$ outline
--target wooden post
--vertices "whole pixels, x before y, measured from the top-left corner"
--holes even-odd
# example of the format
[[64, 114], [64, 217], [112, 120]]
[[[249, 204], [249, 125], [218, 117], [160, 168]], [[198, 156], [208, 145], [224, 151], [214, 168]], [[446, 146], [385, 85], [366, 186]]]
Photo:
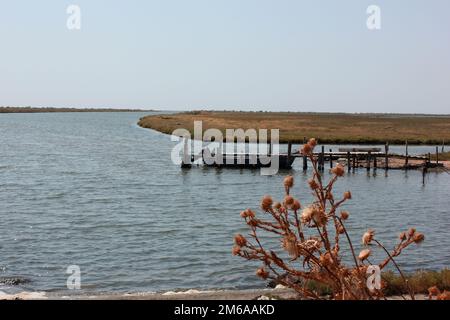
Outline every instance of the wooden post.
[[321, 153], [321, 169], [323, 172], [324, 168], [324, 152], [325, 148], [322, 144]]
[[422, 179], [423, 177], [422, 182], [422, 184], [425, 185], [425, 178], [427, 171], [427, 166], [425, 165], [422, 169]]
[[428, 153], [428, 164], [432, 163], [431, 162], [431, 153]]
[[386, 142], [385, 147], [385, 170], [388, 170], [389, 168], [389, 155], [388, 157], [389, 149], [389, 144], [390, 143]]
[[288, 162], [290, 163], [292, 151], [292, 142], [289, 141], [288, 144]]
[[439, 150], [437, 145], [436, 147], [436, 165], [440, 164], [439, 163]]
[[356, 162], [356, 156], [357, 155], [353, 154], [353, 169], [354, 171], [357, 165]]
[[[303, 155], [303, 171], [307, 171], [307, 156], [305, 155]], [[305, 145], [306, 143], [306, 137], [304, 137], [303, 142]]]
[[409, 160], [408, 147], [408, 142], [406, 139], [405, 146], [405, 169], [408, 169]]
[[351, 168], [351, 163], [350, 152], [347, 152], [347, 162], [348, 172], [350, 172]]
[[444, 150], [445, 144], [445, 140], [442, 141], [442, 146], [441, 153], [444, 153], [446, 151]]
[[371, 152], [369, 151], [367, 154], [367, 171], [370, 171], [371, 155]]
[[330, 155], [329, 154], [330, 160], [330, 168], [333, 168], [333, 162], [332, 153], [332, 149], [329, 149]]
[[183, 158], [181, 166], [182, 168], [186, 168], [191, 166], [191, 158], [189, 154], [188, 141], [188, 140], [185, 136], [184, 138], [183, 156]]
[[377, 157], [375, 154], [374, 159], [374, 170], [378, 169], [377, 168]]

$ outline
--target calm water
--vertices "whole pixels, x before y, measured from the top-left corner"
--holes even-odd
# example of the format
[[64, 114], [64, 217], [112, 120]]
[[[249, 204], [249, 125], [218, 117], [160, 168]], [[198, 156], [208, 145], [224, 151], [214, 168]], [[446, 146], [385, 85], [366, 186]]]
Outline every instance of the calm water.
[[[174, 144], [167, 135], [139, 128], [136, 123], [142, 113], [73, 113], [69, 114], [20, 114], [0, 115], [0, 277], [21, 276], [32, 281], [19, 289], [55, 291], [64, 291], [67, 277], [65, 270], [70, 265], [80, 265], [84, 293], [161, 291], [188, 288], [208, 289], [219, 288], [247, 288], [265, 286], [253, 274], [256, 265], [231, 256], [232, 234], [246, 231], [238, 212], [247, 207], [258, 208], [260, 197], [266, 194], [281, 196], [283, 192], [281, 182], [285, 173], [273, 177], [261, 176], [259, 171], [200, 168], [184, 171], [171, 163], [170, 154]], [[351, 213], [350, 232], [356, 244], [367, 227], [376, 229], [379, 238], [391, 246], [399, 231], [414, 225], [428, 237], [423, 245], [406, 250], [404, 258], [399, 260], [405, 270], [438, 269], [450, 265], [449, 238], [450, 174], [428, 174], [426, 186], [422, 186], [420, 172], [391, 171], [387, 177], [382, 169], [375, 176], [360, 170], [340, 180], [336, 194], [351, 188], [354, 198], [346, 207]], [[293, 172], [297, 178], [294, 193], [304, 202], [311, 198], [304, 184], [307, 178], [300, 170], [301, 161], [297, 160]], [[433, 152], [434, 147], [410, 147], [410, 153]], [[0, 290], [15, 290], [0, 286]]]

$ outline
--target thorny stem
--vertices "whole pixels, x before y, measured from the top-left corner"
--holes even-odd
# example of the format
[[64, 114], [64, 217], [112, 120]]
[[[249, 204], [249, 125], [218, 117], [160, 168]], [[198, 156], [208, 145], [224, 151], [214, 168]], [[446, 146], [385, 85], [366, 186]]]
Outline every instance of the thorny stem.
[[414, 293], [410, 287], [409, 284], [408, 280], [406, 278], [398, 265], [387, 249], [377, 240], [375, 239], [373, 239], [378, 245], [380, 247], [385, 251], [389, 258], [393, 263], [396, 268], [399, 272], [408, 290], [412, 300], [415, 300]]

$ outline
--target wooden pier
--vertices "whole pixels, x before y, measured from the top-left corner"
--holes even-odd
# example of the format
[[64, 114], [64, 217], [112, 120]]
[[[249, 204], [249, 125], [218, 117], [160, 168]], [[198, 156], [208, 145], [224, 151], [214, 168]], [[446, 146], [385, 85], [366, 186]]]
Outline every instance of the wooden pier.
[[[313, 155], [317, 161], [319, 170], [324, 171], [327, 166], [331, 168], [338, 162], [346, 166], [349, 172], [358, 168], [362, 168], [368, 171], [375, 170], [379, 168], [387, 170], [398, 169], [402, 170], [443, 167], [443, 164], [439, 162], [439, 151], [436, 147], [436, 161], [431, 161], [431, 154], [424, 156], [414, 156], [409, 154], [408, 149], [408, 144], [406, 143], [405, 154], [400, 154], [390, 153], [388, 144], [385, 145], [384, 149], [371, 147], [343, 148], [339, 148], [339, 151], [326, 150], [325, 146], [321, 146], [319, 151], [314, 153]], [[196, 155], [192, 154], [184, 158], [182, 164], [182, 168], [189, 168], [193, 165], [201, 165], [217, 167], [252, 168], [268, 167], [272, 164], [266, 160], [271, 156], [272, 146], [268, 148], [268, 154], [240, 154], [236, 153], [232, 154], [212, 155], [205, 157], [204, 152]], [[309, 162], [308, 158], [298, 151], [292, 152], [294, 146], [289, 142], [287, 152], [278, 154], [279, 169], [290, 169], [295, 159], [302, 158], [302, 167], [305, 172], [308, 168]], [[207, 161], [212, 157], [222, 161]], [[188, 154], [187, 144], [185, 144], [185, 154]]]

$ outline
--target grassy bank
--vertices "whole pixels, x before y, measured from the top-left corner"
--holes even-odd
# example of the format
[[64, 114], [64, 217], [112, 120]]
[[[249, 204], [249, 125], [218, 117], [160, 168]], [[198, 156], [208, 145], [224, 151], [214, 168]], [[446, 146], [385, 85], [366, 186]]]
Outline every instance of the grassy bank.
[[[417, 294], [428, 294], [428, 288], [435, 286], [439, 288], [441, 291], [450, 290], [450, 269], [444, 269], [440, 271], [419, 271], [405, 276], [406, 277], [412, 290]], [[395, 296], [408, 293], [402, 278], [397, 273], [389, 272], [382, 273], [382, 280], [385, 281], [386, 287], [383, 293], [387, 296]], [[325, 295], [330, 294], [331, 290], [328, 288], [318, 283], [312, 282], [308, 286], [317, 292], [321, 295]]]
[[165, 115], [159, 115], [143, 117], [139, 122], [139, 126], [156, 130], [170, 135], [176, 128], [185, 128], [193, 133], [193, 121], [203, 121], [203, 130], [210, 128], [217, 128], [224, 133], [226, 129], [250, 128], [259, 129], [280, 129], [280, 142], [302, 143], [304, 137], [317, 137], [321, 143], [338, 144], [346, 143], [369, 144], [383, 144], [387, 142], [394, 144], [404, 144], [407, 139], [410, 144], [442, 144], [443, 140], [450, 144], [450, 116], [375, 114], [340, 114], [318, 113], [262, 112], [238, 112], [196, 111]]
[[0, 113], [50, 113], [59, 112], [57, 113], [66, 112], [148, 112], [153, 110], [147, 110], [125, 109], [99, 108], [50, 108], [52, 107], [46, 108], [24, 107], [0, 107]]
[[[450, 152], [445, 152], [443, 153], [439, 153], [439, 161], [450, 161]], [[432, 160], [436, 160], [436, 154], [431, 154], [431, 156]]]

